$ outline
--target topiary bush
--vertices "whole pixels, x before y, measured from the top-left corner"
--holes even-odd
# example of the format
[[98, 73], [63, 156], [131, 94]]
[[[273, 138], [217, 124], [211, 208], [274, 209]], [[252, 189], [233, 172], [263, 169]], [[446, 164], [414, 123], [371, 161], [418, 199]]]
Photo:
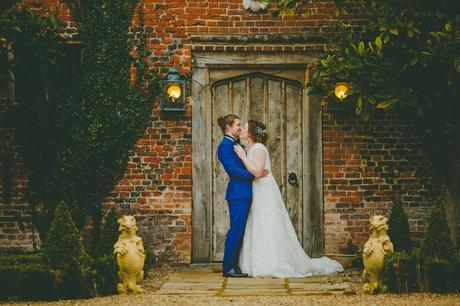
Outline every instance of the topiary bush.
[[456, 261], [456, 256], [454, 247], [450, 239], [450, 235], [446, 217], [442, 204], [437, 204], [432, 209], [429, 222], [422, 245], [420, 252], [420, 279], [422, 290], [432, 292], [451, 292], [457, 290], [456, 285], [455, 265]]
[[389, 220], [389, 227], [388, 234], [393, 244], [395, 252], [403, 251], [410, 254], [412, 246], [412, 242], [410, 234], [408, 218], [404, 211], [401, 201], [393, 203]]
[[450, 232], [447, 224], [447, 220], [442, 204], [437, 204], [432, 208], [430, 216], [423, 243], [420, 250], [421, 254], [420, 255], [425, 258], [452, 259], [455, 257], [455, 252], [454, 247], [450, 238]]
[[101, 234], [101, 238], [94, 255], [95, 266], [94, 266], [97, 272], [96, 285], [98, 295], [108, 295], [116, 293], [116, 286], [118, 282], [117, 270], [117, 266], [114, 254], [113, 255], [114, 245], [118, 239], [118, 223], [117, 221], [120, 216], [119, 212], [116, 208], [112, 208], [106, 216], [104, 227]]
[[58, 296], [62, 298], [68, 298], [87, 297], [93, 294], [92, 285], [93, 273], [90, 268], [91, 264], [91, 259], [86, 252], [79, 232], [76, 227], [69, 210], [67, 206], [64, 202], [60, 202], [56, 207], [54, 214], [54, 219], [51, 225], [47, 240], [44, 245], [43, 252], [44, 263], [54, 274], [56, 280]]
[[396, 293], [404, 293], [415, 292], [419, 290], [419, 286], [417, 268], [417, 251], [415, 250], [409, 253], [403, 251], [391, 253], [385, 255], [384, 272], [384, 283], [388, 286], [389, 292]]

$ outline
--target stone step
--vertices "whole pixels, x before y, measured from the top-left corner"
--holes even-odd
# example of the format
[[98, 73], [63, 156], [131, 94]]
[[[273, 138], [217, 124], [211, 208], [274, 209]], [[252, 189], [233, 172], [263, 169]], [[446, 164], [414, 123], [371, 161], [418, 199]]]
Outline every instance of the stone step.
[[160, 290], [154, 293], [158, 295], [185, 295], [226, 296], [267, 296], [302, 295], [333, 295], [350, 294], [350, 285], [344, 281], [344, 277], [340, 275], [330, 276], [316, 276], [300, 278], [290, 278], [284, 279], [267, 277], [263, 278], [223, 278], [221, 272], [213, 272], [218, 268], [222, 266], [220, 265], [193, 265], [187, 268], [178, 268], [169, 278]]
[[228, 278], [227, 282], [227, 286], [234, 285], [282, 285], [286, 284], [284, 279], [274, 278]]
[[219, 294], [221, 296], [272, 296], [289, 295], [287, 290], [285, 289], [273, 289], [269, 290], [259, 289], [225, 289], [223, 293]]
[[289, 285], [288, 285], [290, 289], [297, 289], [307, 291], [307, 290], [314, 291], [323, 291], [342, 290], [346, 290], [350, 288], [350, 285], [346, 283], [329, 284], [309, 283], [289, 283]]
[[165, 283], [161, 289], [162, 290], [204, 290], [208, 291], [211, 290], [217, 291], [217, 290], [222, 288], [222, 283]]
[[158, 295], [198, 295], [215, 296], [217, 295], [217, 291], [215, 290], [160, 290], [156, 292], [153, 294]]

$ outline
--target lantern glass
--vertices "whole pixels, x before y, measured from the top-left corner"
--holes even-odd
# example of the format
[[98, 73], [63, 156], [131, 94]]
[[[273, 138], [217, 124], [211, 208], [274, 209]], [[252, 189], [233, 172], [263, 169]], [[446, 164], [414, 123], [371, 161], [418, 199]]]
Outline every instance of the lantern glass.
[[349, 88], [348, 84], [346, 83], [337, 83], [335, 88], [334, 93], [337, 98], [341, 100], [343, 100], [348, 96]]
[[177, 84], [171, 84], [167, 86], [166, 93], [169, 99], [173, 102], [174, 102], [180, 98], [182, 94], [182, 92], [181, 87]]

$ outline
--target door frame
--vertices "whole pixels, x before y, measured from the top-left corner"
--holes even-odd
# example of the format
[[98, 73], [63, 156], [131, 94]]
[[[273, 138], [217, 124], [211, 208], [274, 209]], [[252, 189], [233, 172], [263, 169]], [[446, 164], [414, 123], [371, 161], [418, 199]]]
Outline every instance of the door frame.
[[305, 73], [302, 106], [303, 129], [303, 195], [303, 245], [305, 250], [310, 256], [317, 257], [323, 255], [324, 245], [324, 217], [322, 143], [322, 109], [319, 97], [308, 95], [306, 85], [309, 81], [311, 64], [315, 58], [304, 53], [267, 53], [257, 52], [245, 53], [193, 52], [192, 57], [192, 93], [191, 97], [192, 117], [192, 263], [212, 262], [212, 172], [211, 133], [212, 129], [211, 114], [211, 87], [209, 83], [209, 68], [230, 67], [235, 68], [242, 67], [246, 68], [261, 66], [269, 67], [296, 66], [301, 66]]

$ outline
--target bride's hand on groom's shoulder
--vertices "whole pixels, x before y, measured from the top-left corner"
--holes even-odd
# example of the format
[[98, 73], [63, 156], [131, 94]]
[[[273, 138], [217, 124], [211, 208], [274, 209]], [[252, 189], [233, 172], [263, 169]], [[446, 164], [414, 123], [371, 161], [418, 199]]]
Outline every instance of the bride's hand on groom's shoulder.
[[235, 145], [234, 148], [234, 150], [240, 159], [244, 159], [246, 157], [246, 153], [244, 149], [240, 146], [239, 145]]

